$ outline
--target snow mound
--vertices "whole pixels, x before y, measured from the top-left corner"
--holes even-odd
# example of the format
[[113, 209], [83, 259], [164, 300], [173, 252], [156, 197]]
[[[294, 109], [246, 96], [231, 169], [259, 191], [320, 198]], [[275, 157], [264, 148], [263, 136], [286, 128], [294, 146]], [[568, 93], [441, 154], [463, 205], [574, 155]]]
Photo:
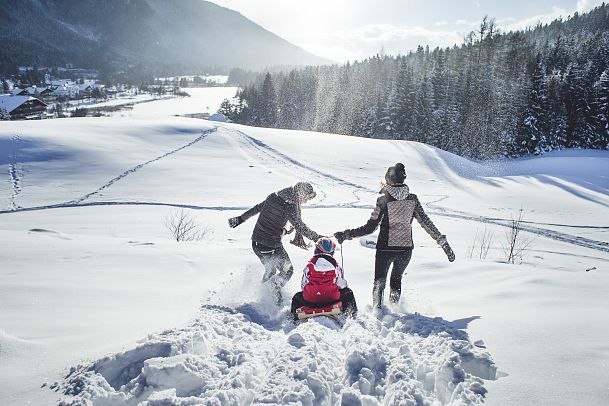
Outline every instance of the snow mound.
[[20, 338], [12, 335], [3, 330], [0, 329], [0, 358], [5, 360], [9, 358], [16, 357], [25, 350], [32, 345], [32, 342]]
[[253, 303], [237, 309], [217, 306], [203, 306], [197, 319], [184, 329], [173, 330], [150, 336], [135, 348], [71, 369], [64, 382], [54, 386], [65, 395], [59, 405], [229, 405], [258, 404], [343, 405], [439, 405], [474, 405], [482, 403], [486, 392], [483, 380], [496, 378], [496, 368], [489, 354], [471, 344], [466, 333], [456, 323], [420, 315], [405, 315], [387, 312], [379, 319], [365, 312], [356, 320], [349, 320], [342, 329], [329, 328], [320, 323], [310, 322], [295, 325], [290, 321], [264, 320]]
[[212, 114], [208, 119], [209, 121], [224, 122], [229, 122], [228, 118], [223, 114], [221, 113], [214, 113], [216, 114]]

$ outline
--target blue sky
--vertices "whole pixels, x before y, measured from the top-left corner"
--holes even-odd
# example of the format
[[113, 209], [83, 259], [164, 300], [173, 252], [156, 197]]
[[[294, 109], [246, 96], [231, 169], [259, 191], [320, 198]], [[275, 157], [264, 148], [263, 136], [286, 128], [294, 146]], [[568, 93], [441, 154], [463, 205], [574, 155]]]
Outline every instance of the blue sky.
[[237, 11], [267, 29], [310, 52], [338, 62], [365, 58], [384, 49], [387, 54], [405, 53], [419, 45], [448, 46], [461, 43], [465, 34], [477, 28], [484, 15], [495, 18], [498, 26], [504, 31], [522, 28], [534, 25], [538, 22], [548, 22], [561, 16], [566, 17], [576, 11], [583, 12], [601, 4], [602, 0], [518, 0], [500, 1], [478, 0], [267, 0], [210, 0], [217, 4]]

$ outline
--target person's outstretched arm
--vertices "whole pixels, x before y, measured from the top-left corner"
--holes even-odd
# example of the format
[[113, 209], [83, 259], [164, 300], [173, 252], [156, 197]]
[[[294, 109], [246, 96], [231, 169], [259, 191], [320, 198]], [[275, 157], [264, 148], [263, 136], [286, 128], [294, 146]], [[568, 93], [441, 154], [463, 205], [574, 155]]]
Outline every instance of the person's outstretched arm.
[[302, 221], [300, 208], [296, 205], [292, 205], [287, 212], [287, 216], [289, 221], [295, 229], [297, 233], [303, 236], [312, 241], [317, 241], [321, 237], [319, 234], [312, 230]]
[[228, 223], [231, 228], [234, 228], [241, 224], [248, 219], [260, 213], [260, 212], [264, 206], [266, 200], [256, 205], [239, 216], [228, 219]]
[[338, 232], [334, 234], [340, 245], [345, 240], [350, 240], [350, 239], [370, 234], [374, 232], [378, 227], [383, 217], [383, 209], [385, 205], [384, 196], [380, 196], [377, 200], [375, 208], [366, 224], [360, 227], [353, 229], [347, 229], [341, 232]]
[[443, 235], [440, 232], [429, 217], [425, 212], [418, 198], [419, 197], [415, 197], [415, 201], [414, 216], [417, 220], [423, 229], [436, 241]]
[[441, 234], [440, 232], [425, 212], [417, 197], [415, 197], [416, 202], [415, 203], [414, 216], [425, 231], [436, 241], [438, 245], [442, 247], [448, 258], [451, 263], [455, 260], [455, 255], [447, 240], [446, 236]]

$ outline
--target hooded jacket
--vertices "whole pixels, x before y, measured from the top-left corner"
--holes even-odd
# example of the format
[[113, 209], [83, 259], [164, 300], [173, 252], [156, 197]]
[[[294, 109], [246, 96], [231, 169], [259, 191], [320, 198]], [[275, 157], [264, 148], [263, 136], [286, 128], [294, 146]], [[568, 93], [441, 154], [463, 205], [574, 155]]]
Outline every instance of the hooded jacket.
[[413, 247], [412, 230], [412, 222], [415, 217], [425, 231], [437, 242], [441, 234], [424, 211], [416, 195], [410, 193], [407, 185], [385, 186], [381, 191], [382, 195], [377, 200], [375, 208], [368, 222], [361, 227], [349, 230], [351, 238], [358, 237], [373, 233], [380, 226], [380, 230], [376, 246], [376, 250], [402, 250]]
[[335, 259], [329, 255], [315, 255], [303, 270], [303, 276], [301, 281], [301, 285], [304, 300], [313, 303], [326, 303], [336, 301], [340, 299], [340, 289], [347, 288], [347, 283], [344, 277], [344, 272]]
[[296, 231], [311, 240], [315, 241], [321, 237], [303, 223], [301, 216], [301, 210], [297, 192], [294, 187], [288, 187], [270, 195], [262, 202], [245, 212], [241, 216], [244, 221], [260, 213], [252, 234], [252, 240], [264, 246], [271, 248], [277, 248], [281, 246], [281, 239], [283, 235], [284, 229], [288, 221], [292, 224]]

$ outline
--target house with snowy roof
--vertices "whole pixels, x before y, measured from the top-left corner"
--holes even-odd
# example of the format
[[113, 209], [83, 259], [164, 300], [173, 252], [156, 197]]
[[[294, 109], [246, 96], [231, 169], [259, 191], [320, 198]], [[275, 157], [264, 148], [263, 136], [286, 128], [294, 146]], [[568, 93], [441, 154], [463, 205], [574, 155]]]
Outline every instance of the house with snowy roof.
[[0, 109], [2, 109], [9, 113], [12, 120], [20, 119], [41, 119], [46, 113], [47, 104], [40, 99], [25, 95], [0, 95]]
[[71, 99], [76, 97], [79, 93], [79, 86], [71, 82], [70, 83], [66, 82], [66, 83], [57, 86], [53, 86], [54, 90], [53, 91], [56, 97], [62, 97]]
[[93, 88], [92, 84], [88, 83], [78, 84], [78, 93], [83, 97], [90, 97], [93, 90]]
[[15, 96], [25, 96], [29, 95], [27, 89], [17, 88], [15, 88], [10, 91], [10, 95]]
[[46, 103], [50, 103], [56, 101], [56, 95], [54, 94], [52, 89], [44, 87], [31, 86], [23, 89], [16, 88], [11, 91], [11, 95], [16, 96], [30, 96], [42, 99]]

